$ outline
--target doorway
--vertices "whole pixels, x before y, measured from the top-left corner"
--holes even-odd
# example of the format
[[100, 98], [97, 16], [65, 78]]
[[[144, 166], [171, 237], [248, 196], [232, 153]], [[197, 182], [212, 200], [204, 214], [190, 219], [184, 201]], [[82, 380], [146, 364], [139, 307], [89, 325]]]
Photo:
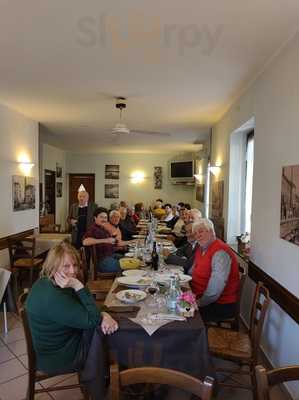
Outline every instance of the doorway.
[[78, 188], [79, 188], [81, 184], [85, 187], [86, 190], [89, 194], [89, 200], [92, 202], [96, 201], [95, 200], [95, 174], [69, 174], [69, 208], [73, 203], [77, 203]]
[[47, 170], [46, 168], [45, 173], [45, 207], [49, 216], [51, 216], [51, 220], [55, 223], [56, 199], [56, 187], [55, 183], [56, 179], [56, 175], [55, 171]]

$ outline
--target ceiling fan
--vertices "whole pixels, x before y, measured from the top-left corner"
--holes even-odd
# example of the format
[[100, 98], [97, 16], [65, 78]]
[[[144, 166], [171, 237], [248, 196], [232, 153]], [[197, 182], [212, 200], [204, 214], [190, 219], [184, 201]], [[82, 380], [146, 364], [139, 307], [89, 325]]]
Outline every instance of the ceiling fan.
[[126, 102], [127, 99], [124, 97], [116, 97], [116, 102], [115, 106], [119, 111], [120, 109], [120, 117], [119, 121], [112, 130], [112, 134], [114, 135], [133, 134], [154, 135], [167, 137], [172, 135], [169, 133], [152, 131], [140, 130], [132, 130], [128, 128], [126, 124], [122, 122], [122, 111], [125, 110], [127, 105]]

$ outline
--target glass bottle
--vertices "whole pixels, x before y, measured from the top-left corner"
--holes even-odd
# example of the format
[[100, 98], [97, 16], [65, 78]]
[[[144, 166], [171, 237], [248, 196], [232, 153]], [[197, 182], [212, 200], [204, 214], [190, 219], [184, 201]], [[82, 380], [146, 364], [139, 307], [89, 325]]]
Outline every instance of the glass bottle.
[[152, 268], [156, 271], [158, 270], [159, 262], [159, 256], [157, 252], [156, 241], [153, 242], [152, 259]]
[[167, 307], [170, 312], [174, 312], [176, 311], [177, 303], [177, 298], [178, 298], [180, 294], [177, 288], [176, 278], [175, 276], [171, 276], [170, 281], [170, 286], [167, 295]]

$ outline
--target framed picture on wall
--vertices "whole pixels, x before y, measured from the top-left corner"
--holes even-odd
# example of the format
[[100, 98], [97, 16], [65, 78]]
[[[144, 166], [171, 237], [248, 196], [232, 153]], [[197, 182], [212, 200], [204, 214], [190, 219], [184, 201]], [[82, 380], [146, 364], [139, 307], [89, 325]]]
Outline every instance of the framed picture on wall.
[[292, 165], [282, 167], [281, 190], [280, 220], [280, 238], [299, 246], [299, 165]]
[[28, 177], [20, 176], [12, 175], [12, 181], [13, 211], [21, 211], [31, 209], [35, 209], [35, 181], [33, 177]]
[[219, 218], [223, 216], [223, 208], [224, 188], [224, 182], [222, 179], [221, 181], [213, 182], [212, 187], [212, 217], [217, 218]]
[[162, 189], [162, 168], [161, 166], [158, 166], [154, 167], [154, 189]]
[[205, 184], [198, 184], [196, 188], [196, 200], [203, 203], [204, 201]]
[[114, 199], [119, 198], [119, 185], [117, 184], [105, 184], [105, 198], [107, 198]]
[[62, 167], [58, 164], [60, 163], [56, 163], [56, 178], [62, 178]]
[[61, 198], [62, 196], [62, 191], [63, 187], [62, 184], [63, 186], [62, 182], [56, 182], [56, 196], [57, 198]]
[[119, 174], [120, 170], [119, 165], [105, 165], [105, 179], [119, 179]]

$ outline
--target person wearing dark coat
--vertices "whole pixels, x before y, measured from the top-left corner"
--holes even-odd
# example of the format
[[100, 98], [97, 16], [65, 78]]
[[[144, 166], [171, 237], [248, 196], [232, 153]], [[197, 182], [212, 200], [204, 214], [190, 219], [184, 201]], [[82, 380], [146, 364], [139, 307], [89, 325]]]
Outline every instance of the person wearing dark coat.
[[72, 236], [71, 241], [72, 245], [78, 249], [82, 246], [82, 240], [85, 233], [89, 227], [93, 224], [94, 220], [93, 215], [98, 206], [94, 203], [89, 201], [89, 194], [85, 189], [82, 184], [78, 191], [78, 202], [71, 205], [69, 214], [68, 218], [68, 222], [71, 226], [71, 234]]

